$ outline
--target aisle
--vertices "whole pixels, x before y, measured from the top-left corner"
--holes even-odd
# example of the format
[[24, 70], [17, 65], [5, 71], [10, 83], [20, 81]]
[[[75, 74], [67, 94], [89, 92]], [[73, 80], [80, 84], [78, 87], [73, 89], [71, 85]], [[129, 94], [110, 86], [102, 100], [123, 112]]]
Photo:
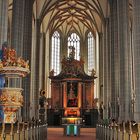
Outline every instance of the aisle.
[[81, 135], [79, 136], [64, 136], [63, 133], [63, 129], [61, 128], [48, 128], [48, 140], [96, 140], [96, 130], [93, 128], [81, 128]]

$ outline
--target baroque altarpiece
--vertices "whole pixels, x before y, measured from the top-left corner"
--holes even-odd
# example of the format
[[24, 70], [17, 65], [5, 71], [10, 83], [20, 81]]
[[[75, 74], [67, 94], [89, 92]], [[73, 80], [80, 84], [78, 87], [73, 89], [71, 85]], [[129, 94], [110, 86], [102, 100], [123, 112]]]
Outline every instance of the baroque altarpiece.
[[[74, 59], [75, 53], [74, 48], [71, 48], [71, 51], [68, 57], [64, 57], [61, 63], [62, 65], [62, 69], [60, 73], [58, 75], [54, 76], [54, 71], [52, 70], [49, 77], [51, 80], [51, 109], [47, 111], [49, 112], [48, 116], [51, 116], [51, 120], [54, 117], [54, 122], [52, 121], [53, 123], [60, 122], [58, 121], [62, 119], [60, 118], [69, 117], [79, 117], [84, 118], [85, 116], [85, 110], [88, 110], [88, 112], [93, 109], [94, 95], [94, 79], [96, 78], [95, 73], [92, 73], [90, 76], [85, 73], [84, 68], [84, 61], [82, 58], [79, 60]], [[52, 118], [52, 113], [56, 114], [55, 117], [53, 116]], [[55, 119], [57, 118], [56, 116], [58, 115], [58, 120]]]

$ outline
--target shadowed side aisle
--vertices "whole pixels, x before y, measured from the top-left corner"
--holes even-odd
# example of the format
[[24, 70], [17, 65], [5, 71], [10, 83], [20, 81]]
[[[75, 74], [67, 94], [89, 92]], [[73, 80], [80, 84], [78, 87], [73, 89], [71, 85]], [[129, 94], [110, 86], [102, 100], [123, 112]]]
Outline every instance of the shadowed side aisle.
[[96, 140], [96, 129], [94, 128], [82, 128], [81, 127], [80, 136], [64, 136], [63, 133], [63, 128], [48, 128], [48, 140], [72, 140], [70, 139], [77, 140]]

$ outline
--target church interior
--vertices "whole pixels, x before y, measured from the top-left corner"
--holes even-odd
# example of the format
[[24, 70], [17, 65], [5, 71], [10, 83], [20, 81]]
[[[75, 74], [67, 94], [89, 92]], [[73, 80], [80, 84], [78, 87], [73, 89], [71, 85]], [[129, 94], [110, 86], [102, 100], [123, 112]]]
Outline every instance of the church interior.
[[[84, 138], [102, 140], [105, 138], [107, 140], [126, 140], [131, 139], [136, 140], [140, 138], [140, 85], [140, 27], [140, 0], [0, 0], [0, 139], [11, 140], [35, 139], [38, 140], [52, 140], [56, 138], [57, 134], [61, 134], [60, 139], [76, 136], [75, 139]], [[92, 136], [87, 136], [89, 130]]]

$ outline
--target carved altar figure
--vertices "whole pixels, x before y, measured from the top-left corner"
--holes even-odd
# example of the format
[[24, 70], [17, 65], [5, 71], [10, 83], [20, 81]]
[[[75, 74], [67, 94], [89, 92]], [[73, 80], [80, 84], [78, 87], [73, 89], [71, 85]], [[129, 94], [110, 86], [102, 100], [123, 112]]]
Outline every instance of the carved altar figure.
[[91, 76], [95, 76], [96, 74], [96, 72], [93, 68], [91, 71]]
[[53, 69], [49, 72], [49, 76], [54, 76], [54, 69]]
[[69, 54], [69, 58], [70, 58], [74, 59], [75, 55], [75, 50], [74, 46], [69, 46], [70, 51], [71, 50]]
[[71, 82], [70, 87], [69, 99], [75, 98], [75, 96], [74, 92], [72, 88], [72, 84]]

